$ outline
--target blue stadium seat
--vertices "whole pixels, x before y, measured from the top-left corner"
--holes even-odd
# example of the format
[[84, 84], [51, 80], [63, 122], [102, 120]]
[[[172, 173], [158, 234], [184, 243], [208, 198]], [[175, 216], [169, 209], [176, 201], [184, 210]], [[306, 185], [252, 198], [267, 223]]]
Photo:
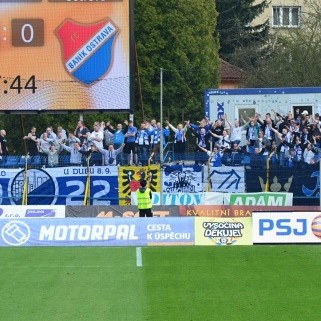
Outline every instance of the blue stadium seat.
[[30, 164], [36, 167], [39, 166], [41, 166], [41, 156], [39, 155], [35, 155], [37, 156], [31, 156], [31, 160]]
[[[26, 158], [25, 156], [21, 156], [19, 159], [18, 164], [19, 167], [25, 167], [26, 163]], [[31, 162], [31, 158], [29, 157], [27, 157], [27, 164], [30, 164]]]
[[20, 166], [19, 165], [19, 163], [21, 156], [14, 156], [8, 155], [10, 156], [4, 156], [3, 158], [3, 162], [2, 166], [6, 168], [11, 168]]
[[59, 166], [69, 166], [70, 164], [70, 156], [69, 154], [67, 155], [63, 155], [59, 156]]

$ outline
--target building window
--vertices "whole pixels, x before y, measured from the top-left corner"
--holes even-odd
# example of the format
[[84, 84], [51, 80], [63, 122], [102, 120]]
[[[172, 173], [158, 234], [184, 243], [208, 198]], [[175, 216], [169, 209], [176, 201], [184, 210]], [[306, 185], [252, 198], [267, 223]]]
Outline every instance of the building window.
[[285, 7], [278, 6], [273, 7], [272, 27], [277, 28], [298, 28], [300, 24], [300, 7], [296, 7], [284, 6]]

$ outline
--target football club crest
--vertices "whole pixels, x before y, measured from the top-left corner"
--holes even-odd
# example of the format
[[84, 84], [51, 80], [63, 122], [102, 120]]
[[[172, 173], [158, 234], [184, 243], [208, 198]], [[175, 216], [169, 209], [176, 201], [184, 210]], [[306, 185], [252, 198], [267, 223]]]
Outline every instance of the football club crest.
[[60, 40], [65, 68], [70, 75], [80, 82], [88, 86], [93, 84], [107, 74], [111, 67], [113, 60], [113, 46], [116, 37], [119, 32], [118, 27], [108, 18], [102, 20], [93, 24], [80, 24], [70, 19], [65, 20], [58, 28], [56, 31], [57, 36]]

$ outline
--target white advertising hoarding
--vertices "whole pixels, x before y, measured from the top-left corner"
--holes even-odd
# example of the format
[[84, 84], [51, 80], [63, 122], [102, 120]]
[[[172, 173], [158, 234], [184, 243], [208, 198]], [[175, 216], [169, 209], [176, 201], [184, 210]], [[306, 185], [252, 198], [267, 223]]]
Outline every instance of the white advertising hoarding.
[[0, 206], [0, 219], [17, 218], [65, 218], [65, 206], [61, 205], [50, 206], [44, 205], [25, 205], [27, 206], [21, 205], [14, 206], [8, 205]]
[[321, 212], [252, 212], [253, 222], [253, 242], [256, 243], [321, 243]]

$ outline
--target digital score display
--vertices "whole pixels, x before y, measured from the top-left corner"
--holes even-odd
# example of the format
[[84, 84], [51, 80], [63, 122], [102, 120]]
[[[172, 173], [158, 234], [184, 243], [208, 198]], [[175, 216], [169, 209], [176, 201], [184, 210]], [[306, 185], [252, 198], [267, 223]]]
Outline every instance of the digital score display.
[[0, 111], [8, 112], [49, 111], [77, 111], [130, 110], [130, 52], [131, 0], [0, 0]]

